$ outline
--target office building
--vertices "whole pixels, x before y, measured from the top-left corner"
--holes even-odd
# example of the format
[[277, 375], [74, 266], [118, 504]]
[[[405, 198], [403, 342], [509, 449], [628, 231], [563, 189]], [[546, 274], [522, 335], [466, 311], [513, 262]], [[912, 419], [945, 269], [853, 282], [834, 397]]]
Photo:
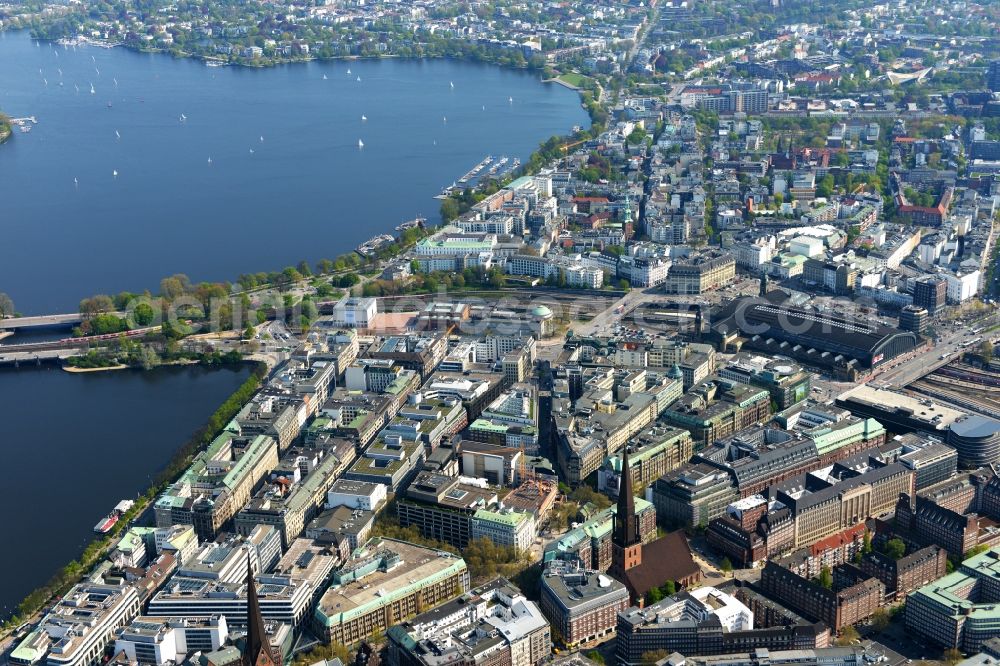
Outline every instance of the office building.
[[909, 594], [906, 599], [905, 621], [907, 630], [944, 648], [955, 648], [963, 652], [973, 653], [978, 652], [983, 642], [997, 636], [997, 629], [1000, 624], [1000, 549], [995, 548], [964, 561], [957, 570]]
[[95, 666], [101, 662], [107, 645], [113, 640], [118, 629], [129, 624], [140, 612], [140, 600], [136, 588], [129, 584], [111, 585], [88, 581], [73, 586], [69, 592], [55, 602], [49, 612], [44, 615], [36, 627], [11, 651], [10, 662], [21, 665], [43, 662], [48, 666]]
[[403, 619], [426, 611], [469, 590], [469, 573], [463, 559], [452, 554], [392, 539], [374, 538], [354, 552], [346, 563], [333, 574], [333, 580], [315, 608], [312, 625], [321, 640], [353, 645], [377, 632], [384, 632]]
[[498, 578], [434, 609], [426, 611], [391, 628], [388, 632], [388, 661], [391, 666], [442, 666], [446, 664], [507, 664], [511, 666], [536, 666], [551, 657], [552, 647], [549, 624], [535, 603], [530, 601], [506, 579]]
[[615, 636], [618, 615], [629, 607], [629, 593], [622, 583], [605, 574], [587, 569], [577, 560], [555, 560], [547, 564], [541, 580], [541, 609], [558, 632], [567, 648], [583, 646]]

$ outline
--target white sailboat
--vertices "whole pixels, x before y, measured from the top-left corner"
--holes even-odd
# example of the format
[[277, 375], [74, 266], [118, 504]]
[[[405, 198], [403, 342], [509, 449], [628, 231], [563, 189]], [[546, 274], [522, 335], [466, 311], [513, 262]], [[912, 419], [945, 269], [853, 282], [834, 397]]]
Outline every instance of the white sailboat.
[[254, 154], [254, 149], [251, 147], [249, 150], [250, 154]]
[[90, 94], [96, 94], [96, 91], [92, 83], [90, 85]]
[[74, 185], [77, 186], [78, 186], [78, 178], [76, 177], [74, 177]]
[[447, 122], [447, 117], [445, 116], [443, 116], [443, 123], [446, 124]]
[[351, 74], [351, 70], [349, 67], [347, 70], [347, 74], [349, 75]]
[[116, 78], [114, 76], [113, 79], [113, 83], [116, 88], [118, 87], [118, 83]]
[[359, 75], [356, 79], [357, 82], [361, 82], [361, 78]]
[[323, 74], [322, 79], [324, 80], [328, 80], [328, 78], [326, 74]]
[[260, 140], [261, 143], [265, 142], [264, 141], [264, 137], [261, 135], [259, 140]]
[[363, 114], [361, 117], [362, 122], [364, 122], [368, 120], [366, 115]]
[[113, 170], [113, 177], [116, 178], [118, 177], [118, 173], [117, 170]]
[[453, 82], [450, 82], [450, 88], [453, 89], [455, 88], [453, 87], [455, 87]]
[[212, 158], [210, 157], [208, 157], [207, 161], [208, 165], [212, 165]]
[[362, 149], [364, 146], [364, 144], [362, 140], [360, 138], [358, 141], [358, 145], [359, 149]]
[[121, 136], [118, 130], [116, 129], [115, 131], [116, 137], [119, 141], [121, 138]]
[[513, 103], [513, 99], [514, 98], [510, 97], [508, 98], [508, 102], [512, 104]]
[[185, 122], [187, 119], [186, 115], [182, 113], [181, 113], [179, 117], [179, 121], [181, 122]]

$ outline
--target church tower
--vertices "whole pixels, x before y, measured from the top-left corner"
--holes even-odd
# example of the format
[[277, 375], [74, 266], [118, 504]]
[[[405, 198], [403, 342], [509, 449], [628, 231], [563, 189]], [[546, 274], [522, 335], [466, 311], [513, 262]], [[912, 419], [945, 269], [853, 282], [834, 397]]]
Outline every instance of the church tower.
[[241, 661], [241, 666], [280, 666], [281, 662], [275, 658], [267, 638], [261, 613], [249, 555], [246, 584], [247, 588], [247, 630], [244, 649]]
[[612, 562], [608, 573], [623, 582], [627, 571], [642, 563], [642, 544], [638, 522], [635, 512], [631, 472], [628, 460], [628, 451], [626, 446], [623, 453], [617, 507], [614, 522], [612, 540]]

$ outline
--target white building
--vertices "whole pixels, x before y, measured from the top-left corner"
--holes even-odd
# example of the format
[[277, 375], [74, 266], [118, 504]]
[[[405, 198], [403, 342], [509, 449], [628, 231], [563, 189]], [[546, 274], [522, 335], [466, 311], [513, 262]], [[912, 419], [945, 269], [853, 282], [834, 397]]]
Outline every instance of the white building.
[[377, 302], [375, 298], [363, 298], [345, 297], [333, 308], [332, 320], [334, 325], [355, 328], [366, 328], [371, 325], [377, 313]]
[[797, 236], [789, 241], [788, 249], [790, 253], [808, 257], [814, 257], [823, 253], [824, 249], [824, 242], [819, 238], [808, 236]]
[[528, 550], [536, 537], [536, 523], [532, 513], [515, 511], [509, 508], [502, 508], [498, 510], [480, 509], [475, 513], [471, 522], [471, 539], [486, 538], [498, 545], [512, 546], [522, 551]]
[[44, 655], [47, 666], [90, 666], [100, 663], [107, 645], [113, 638], [116, 630], [130, 622], [140, 611], [140, 599], [133, 585], [109, 585], [90, 582], [84, 582], [75, 586], [53, 606], [52, 610], [42, 619], [37, 629], [29, 634], [11, 653], [10, 661], [14, 663], [33, 663], [41, 660]]
[[743, 242], [735, 243], [731, 249], [738, 267], [751, 270], [755, 272], [759, 270], [762, 264], [771, 260], [773, 256], [773, 248], [771, 244], [762, 239], [752, 242]]
[[947, 281], [947, 301], [955, 303], [962, 303], [974, 297], [979, 291], [979, 284], [981, 275], [979, 269], [971, 272], [962, 274], [955, 274], [949, 273], [945, 274]]
[[327, 508], [334, 508], [340, 506], [345, 506], [352, 509], [362, 509], [368, 511], [374, 511], [387, 499], [386, 486], [381, 484], [343, 479], [338, 479], [331, 487], [327, 494]]
[[139, 616], [128, 625], [118, 630], [114, 650], [115, 654], [124, 652], [130, 662], [145, 664], [154, 664], [181, 663], [190, 652], [208, 652], [218, 650], [227, 640], [229, 635], [226, 616], [192, 617], [169, 622], [160, 618]]
[[688, 592], [703, 605], [708, 614], [713, 615], [719, 619], [724, 631], [732, 632], [739, 631], [748, 631], [754, 629], [754, 616], [752, 611], [740, 601], [731, 595], [712, 587], [700, 587]]
[[179, 567], [186, 564], [198, 549], [198, 540], [193, 525], [174, 525], [169, 527], [157, 528], [154, 533], [154, 542], [157, 555], [163, 552], [167, 552], [173, 555]]

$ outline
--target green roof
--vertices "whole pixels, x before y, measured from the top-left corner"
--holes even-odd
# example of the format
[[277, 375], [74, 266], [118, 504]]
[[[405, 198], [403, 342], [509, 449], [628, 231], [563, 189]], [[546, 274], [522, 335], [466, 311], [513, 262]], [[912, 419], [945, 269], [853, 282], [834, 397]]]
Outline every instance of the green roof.
[[474, 519], [502, 524], [511, 527], [515, 527], [525, 521], [529, 518], [529, 513], [515, 511], [507, 512], [500, 512], [483, 509], [475, 511]]
[[[11, 653], [10, 658], [17, 661], [29, 663], [38, 661], [47, 653], [47, 641], [40, 640], [44, 632], [40, 629], [35, 629], [24, 638]], [[39, 644], [43, 646], [40, 648], [35, 646]]]

